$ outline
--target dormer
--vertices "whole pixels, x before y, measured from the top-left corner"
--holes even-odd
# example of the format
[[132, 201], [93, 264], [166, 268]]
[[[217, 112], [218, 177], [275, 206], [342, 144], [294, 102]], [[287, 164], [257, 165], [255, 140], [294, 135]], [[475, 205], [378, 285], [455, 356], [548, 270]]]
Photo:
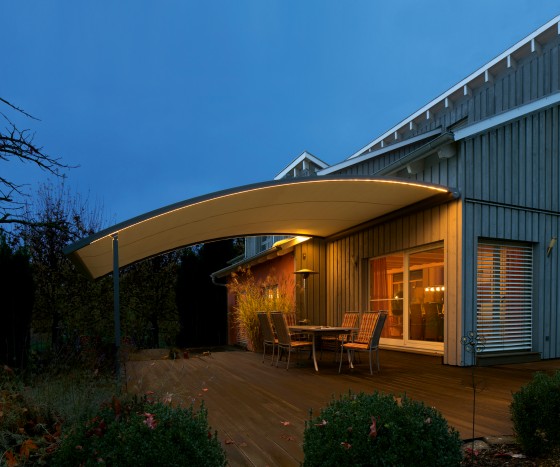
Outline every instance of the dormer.
[[275, 180], [279, 180], [287, 178], [293, 178], [315, 176], [319, 170], [323, 170], [329, 165], [306, 151], [305, 151], [293, 161], [274, 178]]

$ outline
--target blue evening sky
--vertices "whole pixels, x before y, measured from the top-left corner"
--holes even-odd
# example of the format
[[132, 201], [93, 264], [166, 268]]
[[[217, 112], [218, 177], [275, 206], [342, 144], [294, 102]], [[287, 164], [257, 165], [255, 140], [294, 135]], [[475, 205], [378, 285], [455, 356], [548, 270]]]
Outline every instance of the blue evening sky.
[[[0, 96], [38, 117], [40, 121], [16, 119], [19, 126], [34, 130], [36, 143], [68, 164], [80, 166], [67, 172], [69, 188], [103, 206], [110, 225], [169, 204], [222, 189], [269, 180], [305, 150], [330, 164], [340, 162], [560, 13], [559, 0], [336, 0], [83, 0], [0, 0], [0, 39], [1, 49]], [[28, 185], [29, 193], [48, 176], [32, 166], [12, 162], [2, 164], [2, 176]]]

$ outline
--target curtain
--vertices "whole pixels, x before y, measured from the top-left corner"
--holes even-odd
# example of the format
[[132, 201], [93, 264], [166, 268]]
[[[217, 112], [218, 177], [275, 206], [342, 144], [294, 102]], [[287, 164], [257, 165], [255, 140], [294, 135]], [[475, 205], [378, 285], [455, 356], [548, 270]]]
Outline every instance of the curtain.
[[374, 311], [386, 311], [390, 309], [387, 279], [387, 261], [385, 257], [381, 258], [373, 259], [371, 269], [372, 277], [371, 310]]

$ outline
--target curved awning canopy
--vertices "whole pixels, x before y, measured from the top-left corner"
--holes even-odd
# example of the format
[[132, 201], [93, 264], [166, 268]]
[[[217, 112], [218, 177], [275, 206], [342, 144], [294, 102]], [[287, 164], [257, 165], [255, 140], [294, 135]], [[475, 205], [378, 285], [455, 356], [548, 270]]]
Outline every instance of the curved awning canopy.
[[109, 228], [69, 246], [64, 252], [94, 279], [113, 272], [113, 237], [118, 234], [119, 268], [150, 257], [179, 248], [222, 239], [258, 235], [301, 235], [315, 237], [328, 237], [378, 217], [438, 195], [452, 194], [452, 190], [441, 186], [393, 179], [337, 176], [275, 181], [244, 186], [191, 199], [156, 210]]

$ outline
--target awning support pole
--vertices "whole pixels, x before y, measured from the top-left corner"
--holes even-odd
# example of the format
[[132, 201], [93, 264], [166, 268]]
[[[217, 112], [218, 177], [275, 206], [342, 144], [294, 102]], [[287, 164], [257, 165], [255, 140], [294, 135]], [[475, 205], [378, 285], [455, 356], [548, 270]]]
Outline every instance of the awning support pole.
[[115, 343], [116, 373], [117, 383], [119, 383], [121, 370], [120, 365], [120, 344], [121, 338], [120, 315], [120, 286], [119, 261], [118, 234], [112, 234], [113, 242], [112, 240], [113, 254], [113, 271], [114, 303], [114, 325]]

